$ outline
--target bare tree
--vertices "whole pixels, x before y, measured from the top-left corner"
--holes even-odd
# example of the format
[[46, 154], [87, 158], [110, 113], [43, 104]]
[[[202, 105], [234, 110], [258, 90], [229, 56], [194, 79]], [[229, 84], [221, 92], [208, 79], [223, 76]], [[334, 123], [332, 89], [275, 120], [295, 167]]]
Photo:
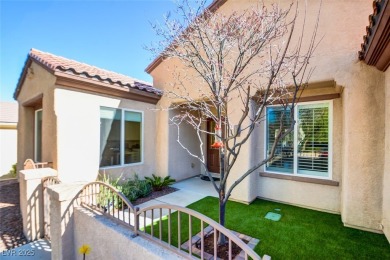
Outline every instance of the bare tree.
[[[303, 26], [297, 34], [295, 26], [298, 16], [298, 2], [292, 3], [285, 10], [276, 4], [266, 7], [261, 1], [254, 7], [241, 11], [233, 11], [229, 14], [224, 14], [214, 10], [205, 8], [205, 0], [199, 0], [194, 8], [193, 1], [184, 0], [177, 4], [176, 17], [167, 16], [164, 23], [154, 27], [156, 32], [162, 39], [155, 48], [149, 48], [166, 59], [178, 59], [181, 65], [173, 69], [174, 79], [172, 85], [165, 90], [165, 97], [172, 99], [171, 107], [163, 109], [175, 110], [175, 115], [169, 120], [178, 128], [177, 142], [192, 156], [198, 159], [219, 195], [219, 223], [225, 226], [225, 208], [232, 191], [249, 175], [262, 166], [272, 161], [275, 155], [277, 144], [293, 130], [295, 122], [293, 117], [295, 105], [306, 84], [312, 70], [308, 68], [309, 61], [317, 44], [316, 37], [318, 19], [308, 39], [304, 43], [305, 16], [303, 16]], [[233, 181], [231, 172], [240, 155], [243, 145], [247, 143], [257, 125], [265, 121], [266, 107], [272, 104], [278, 104], [283, 108], [278, 133], [272, 146], [263, 159], [246, 169]], [[220, 171], [220, 182], [215, 182], [207, 170], [204, 140], [205, 135], [215, 136], [214, 147], [219, 149]], [[188, 124], [195, 130], [199, 143], [199, 150], [190, 150], [182, 141], [181, 128], [184, 124]], [[205, 124], [207, 119], [215, 122], [215, 131], [207, 131]], [[224, 236], [219, 236], [219, 245], [226, 242]], [[196, 88], [189, 87], [191, 82], [197, 82]], [[293, 37], [295, 45], [291, 46]]]

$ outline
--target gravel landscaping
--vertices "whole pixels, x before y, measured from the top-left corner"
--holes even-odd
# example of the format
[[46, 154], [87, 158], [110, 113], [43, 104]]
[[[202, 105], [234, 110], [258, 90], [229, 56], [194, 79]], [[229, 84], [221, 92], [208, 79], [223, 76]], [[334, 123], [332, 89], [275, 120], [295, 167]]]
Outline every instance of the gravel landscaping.
[[16, 179], [9, 181], [0, 181], [0, 247], [0, 252], [20, 246], [28, 242], [23, 234], [22, 217], [20, 212], [19, 199], [19, 184]]

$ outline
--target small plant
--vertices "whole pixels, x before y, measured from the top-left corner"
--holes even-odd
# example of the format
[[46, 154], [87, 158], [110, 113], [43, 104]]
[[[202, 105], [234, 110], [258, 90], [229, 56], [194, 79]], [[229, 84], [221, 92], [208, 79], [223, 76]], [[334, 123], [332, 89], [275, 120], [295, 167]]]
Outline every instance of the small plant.
[[[120, 208], [122, 205], [122, 200], [121, 198], [117, 196], [112, 196], [114, 195], [112, 191], [108, 188], [104, 187], [103, 186], [99, 193], [97, 200], [98, 204], [102, 207], [104, 207], [108, 210], [110, 209], [109, 208], [113, 206], [116, 208]], [[99, 180], [101, 181], [112, 186], [118, 190], [118, 191], [123, 192], [123, 186], [119, 184], [120, 178], [121, 180], [122, 175], [120, 176], [116, 179], [112, 180], [108, 175], [104, 174], [102, 178]]]
[[107, 184], [109, 184], [119, 190], [120, 188], [121, 190], [121, 184], [120, 186], [119, 182], [122, 177], [122, 173], [119, 177], [115, 179], [111, 179], [109, 175], [105, 174], [103, 174], [101, 179], [98, 180], [101, 181]]
[[139, 182], [138, 189], [139, 187], [138, 192], [140, 198], [145, 197], [149, 195], [152, 191], [152, 187], [149, 182], [145, 181], [147, 180], [143, 180]]
[[145, 177], [146, 181], [149, 182], [152, 187], [154, 191], [161, 191], [163, 188], [164, 187], [174, 183], [176, 179], [173, 179], [169, 176], [165, 176], [167, 177], [163, 178], [154, 174], [152, 174], [152, 178], [150, 177]]
[[141, 197], [145, 197], [151, 193], [152, 189], [151, 185], [145, 180], [140, 180], [137, 174], [135, 174], [133, 179], [130, 179], [123, 185], [122, 190], [123, 194], [131, 201], [135, 201], [137, 199]]
[[123, 194], [131, 201], [134, 201], [139, 198], [137, 191], [137, 190], [130, 188], [125, 191], [127, 192]]
[[17, 164], [15, 164], [17, 163], [13, 164], [11, 170], [10, 168], [9, 175], [13, 178], [15, 178], [17, 175], [17, 171], [16, 167], [17, 169]]

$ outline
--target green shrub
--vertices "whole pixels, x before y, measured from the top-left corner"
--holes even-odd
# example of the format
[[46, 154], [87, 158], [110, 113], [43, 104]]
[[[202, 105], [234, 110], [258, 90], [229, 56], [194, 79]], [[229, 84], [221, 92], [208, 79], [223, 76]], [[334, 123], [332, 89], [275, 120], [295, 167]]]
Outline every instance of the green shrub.
[[15, 164], [17, 163], [13, 164], [11, 170], [10, 169], [9, 173], [11, 176], [12, 177], [16, 177], [17, 173], [17, 169], [15, 168], [17, 168], [17, 164]]
[[166, 176], [165, 178], [152, 174], [152, 178], [150, 177], [145, 177], [146, 181], [152, 186], [154, 191], [161, 191], [163, 187], [167, 186], [174, 183], [176, 179], [172, 179], [170, 176]]
[[[118, 178], [113, 180], [107, 175], [102, 175], [99, 181], [109, 184], [114, 187], [119, 191], [126, 197], [131, 201], [135, 201], [136, 199], [148, 196], [152, 191], [152, 185], [146, 180], [140, 180], [138, 175], [136, 173], [133, 178], [129, 179], [123, 184], [118, 184], [122, 176]], [[100, 191], [98, 199], [98, 203], [101, 205], [108, 205], [108, 203], [112, 204], [111, 199], [112, 201], [112, 192], [106, 189]], [[122, 206], [122, 202], [120, 198], [118, 202], [117, 196], [115, 196], [113, 205], [117, 208]]]
[[137, 199], [141, 197], [145, 197], [150, 194], [152, 190], [151, 186], [148, 182], [144, 180], [140, 180], [137, 174], [135, 174], [133, 179], [129, 179], [124, 185], [123, 183], [122, 190], [123, 194], [131, 201], [135, 201]]
[[[113, 193], [110, 189], [103, 187], [102, 188], [99, 193], [97, 200], [97, 202], [100, 206], [108, 208], [112, 206], [112, 205], [116, 208], [121, 208], [122, 206], [122, 199], [118, 196], [114, 196], [114, 191]], [[106, 174], [105, 174], [100, 178], [98, 180], [110, 185], [117, 189], [119, 191], [123, 193], [123, 189], [122, 185], [119, 184], [120, 178], [121, 180], [122, 175], [120, 176], [116, 179], [112, 179]]]
[[139, 198], [137, 191], [137, 190], [134, 189], [129, 186], [130, 188], [126, 190], [126, 195], [124, 192], [124, 194], [127, 198], [128, 199], [131, 201], [134, 201]]
[[138, 189], [139, 195], [141, 198], [144, 197], [148, 196], [152, 191], [152, 186], [145, 180], [143, 180], [139, 182], [139, 191]]

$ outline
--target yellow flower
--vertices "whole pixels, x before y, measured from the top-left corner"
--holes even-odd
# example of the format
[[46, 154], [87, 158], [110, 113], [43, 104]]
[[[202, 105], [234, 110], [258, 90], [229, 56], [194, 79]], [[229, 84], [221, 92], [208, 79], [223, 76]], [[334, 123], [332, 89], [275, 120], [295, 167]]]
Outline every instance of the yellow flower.
[[91, 247], [89, 245], [85, 244], [83, 244], [79, 249], [79, 253], [81, 254], [88, 255], [91, 251]]

